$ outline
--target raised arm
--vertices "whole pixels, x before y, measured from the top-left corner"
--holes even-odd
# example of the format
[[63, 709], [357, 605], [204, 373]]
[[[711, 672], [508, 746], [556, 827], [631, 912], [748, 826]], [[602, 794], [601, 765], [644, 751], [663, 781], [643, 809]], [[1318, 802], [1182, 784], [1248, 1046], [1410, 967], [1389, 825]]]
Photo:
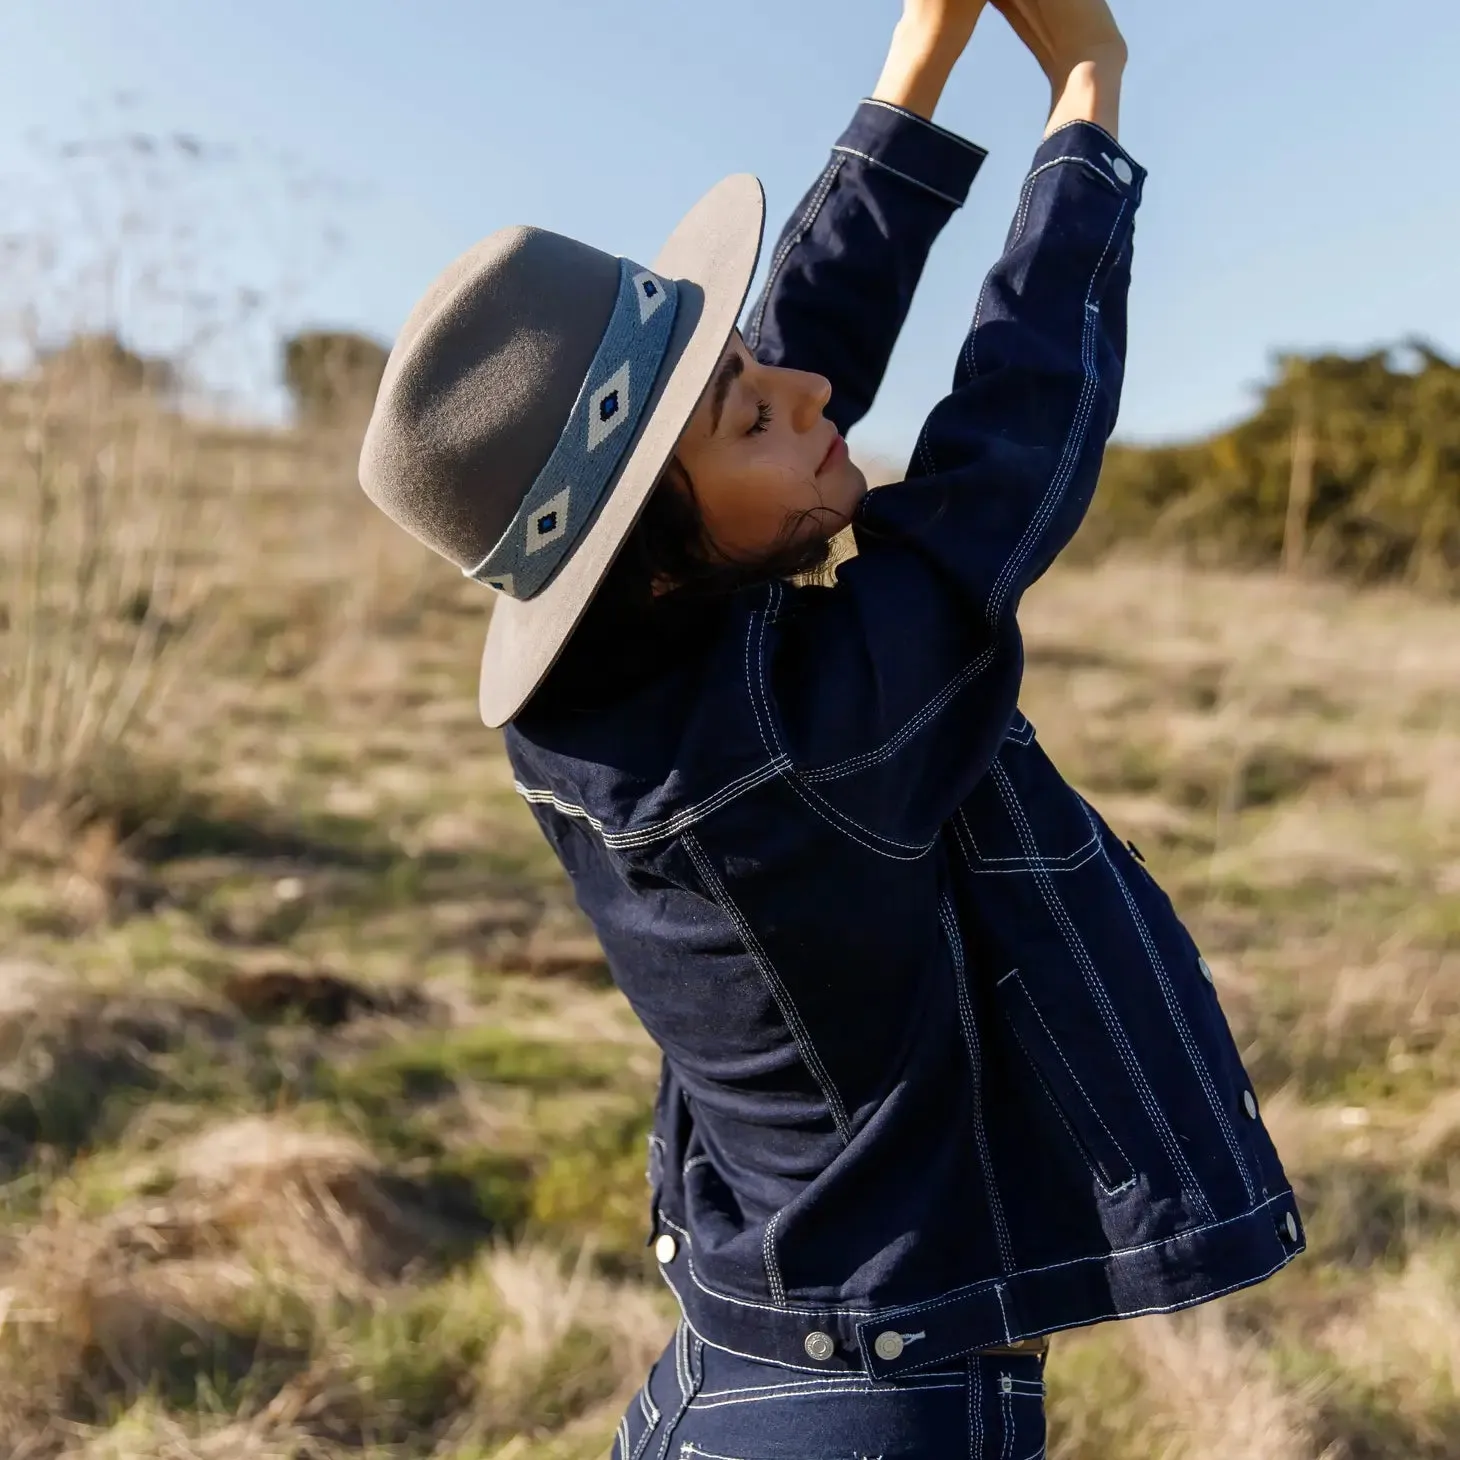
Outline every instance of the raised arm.
[[[933, 410], [907, 481], [871, 492], [856, 527], [860, 552], [839, 569], [835, 587], [769, 591], [763, 622], [753, 625], [748, 678], [757, 716], [810, 807], [886, 855], [918, 855], [985, 773], [1015, 714], [1023, 660], [1016, 615], [1020, 597], [1076, 529], [1092, 494], [1122, 388], [1133, 221], [1145, 174], [1095, 117], [1112, 123], [1123, 58], [1071, 65], [1056, 91], [1049, 132], [1036, 153], [1002, 257], [988, 275], [949, 395]], [[1018, 0], [1021, 5], [1096, 5], [1104, 0]]]
[[930, 120], [952, 67], [965, 48], [986, 0], [907, 0], [876, 87], [833, 147], [829, 160], [784, 227], [773, 252], [769, 278], [744, 330], [747, 347], [764, 363], [812, 371], [830, 379], [834, 391], [826, 413], [844, 433], [867, 412], [878, 389], [934, 239], [965, 198], [986, 153]]

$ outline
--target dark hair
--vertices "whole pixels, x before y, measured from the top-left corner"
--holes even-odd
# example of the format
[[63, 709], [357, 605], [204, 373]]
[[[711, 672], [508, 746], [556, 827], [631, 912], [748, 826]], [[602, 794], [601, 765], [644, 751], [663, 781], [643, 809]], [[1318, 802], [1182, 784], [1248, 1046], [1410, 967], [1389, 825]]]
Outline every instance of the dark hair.
[[831, 543], [817, 534], [798, 541], [797, 529], [816, 509], [788, 514], [778, 546], [754, 559], [728, 560], [711, 541], [691, 477], [678, 459], [673, 457], [584, 616], [533, 703], [564, 708], [586, 708], [607, 690], [624, 688], [661, 662], [666, 648], [691, 636], [726, 598], [750, 586], [817, 572], [831, 560]]

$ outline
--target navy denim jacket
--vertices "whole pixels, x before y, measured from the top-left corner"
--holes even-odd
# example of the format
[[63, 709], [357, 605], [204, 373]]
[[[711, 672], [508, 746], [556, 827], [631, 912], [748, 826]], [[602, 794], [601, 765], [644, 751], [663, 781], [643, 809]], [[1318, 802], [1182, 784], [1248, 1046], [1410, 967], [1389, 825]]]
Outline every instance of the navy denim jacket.
[[[1108, 134], [1076, 122], [1039, 146], [1002, 256], [985, 281], [949, 392], [926, 420], [905, 481], [870, 493], [856, 523], [859, 551], [829, 587], [760, 586], [737, 595], [622, 693], [585, 715], [530, 706], [507, 731], [513, 770], [599, 935], [618, 983], [665, 1055], [650, 1161], [657, 1254], [694, 1331], [711, 1344], [803, 1368], [854, 1368], [882, 1378], [1051, 1330], [1195, 1303], [1268, 1277], [1303, 1248], [1296, 1209], [1199, 951], [1151, 875], [1053, 767], [1019, 708], [1019, 598], [1075, 533], [1092, 493], [1122, 384], [1132, 227], [1145, 175]], [[984, 154], [952, 134], [893, 107], [864, 102], [780, 239], [745, 338], [760, 360], [819, 371], [834, 383], [829, 415], [846, 431], [869, 408], [932, 242], [970, 186]]]

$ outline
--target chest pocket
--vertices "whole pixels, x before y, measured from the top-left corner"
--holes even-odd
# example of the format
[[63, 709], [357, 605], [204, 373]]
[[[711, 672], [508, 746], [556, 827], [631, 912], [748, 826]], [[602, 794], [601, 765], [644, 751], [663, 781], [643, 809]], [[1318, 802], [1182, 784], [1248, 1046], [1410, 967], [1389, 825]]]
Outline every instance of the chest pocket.
[[1065, 873], [1075, 871], [1100, 855], [1099, 832], [1082, 799], [1063, 779], [1036, 740], [1033, 724], [1018, 712], [993, 763], [955, 815], [952, 828], [964, 862], [972, 873], [982, 876]]

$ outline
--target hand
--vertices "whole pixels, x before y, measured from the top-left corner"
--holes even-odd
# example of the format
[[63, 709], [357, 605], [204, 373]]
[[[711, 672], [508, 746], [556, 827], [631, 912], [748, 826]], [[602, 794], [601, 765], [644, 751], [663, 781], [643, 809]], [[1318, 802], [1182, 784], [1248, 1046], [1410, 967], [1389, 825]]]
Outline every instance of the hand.
[[1078, 66], [1088, 63], [1119, 72], [1127, 59], [1126, 43], [1105, 0], [991, 0], [1047, 75], [1054, 93], [1057, 98]]

